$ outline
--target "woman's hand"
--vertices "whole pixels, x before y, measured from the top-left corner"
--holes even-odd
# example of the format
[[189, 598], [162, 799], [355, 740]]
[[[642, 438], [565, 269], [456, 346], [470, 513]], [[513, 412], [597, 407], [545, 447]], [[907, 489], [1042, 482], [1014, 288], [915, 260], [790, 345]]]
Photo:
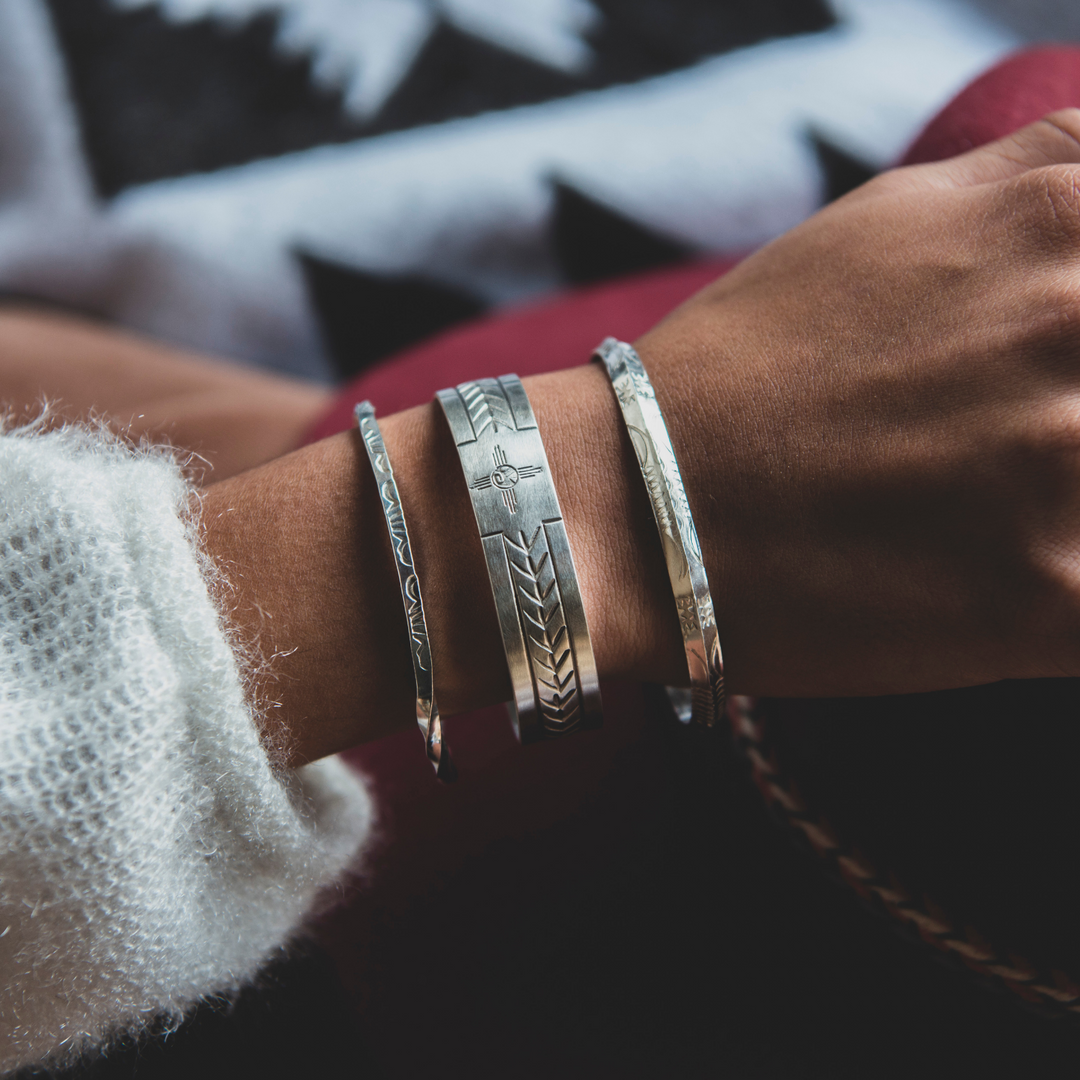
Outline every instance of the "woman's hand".
[[639, 347], [667, 416], [702, 538], [732, 690], [772, 695], [865, 694], [921, 691], [1016, 677], [1080, 675], [1080, 166], [1080, 111], [1071, 110], [953, 161], [892, 171], [866, 185], [750, 258], [646, 335]]

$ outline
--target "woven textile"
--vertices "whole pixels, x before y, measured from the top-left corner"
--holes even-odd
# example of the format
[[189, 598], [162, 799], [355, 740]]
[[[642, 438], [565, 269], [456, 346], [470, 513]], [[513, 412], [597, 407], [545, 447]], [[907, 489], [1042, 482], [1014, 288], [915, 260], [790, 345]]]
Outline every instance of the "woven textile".
[[369, 823], [369, 804], [360, 781], [335, 762], [276, 776], [260, 739], [186, 516], [191, 493], [171, 455], [133, 452], [106, 435], [70, 429], [46, 434], [25, 430], [0, 434], [0, 888], [0, 1071], [165, 1014], [177, 1018], [187, 1005], [206, 993], [227, 991], [252, 976], [292, 932], [320, 892], [350, 862]]

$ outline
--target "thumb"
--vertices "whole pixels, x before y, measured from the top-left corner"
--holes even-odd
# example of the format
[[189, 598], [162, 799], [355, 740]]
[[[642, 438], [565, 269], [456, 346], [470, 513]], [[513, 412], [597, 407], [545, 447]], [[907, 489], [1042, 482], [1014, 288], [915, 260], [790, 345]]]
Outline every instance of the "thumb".
[[913, 167], [924, 171], [923, 177], [949, 187], [964, 187], [1004, 180], [1036, 168], [1065, 164], [1080, 164], [1080, 108], [1069, 108], [1052, 113], [1006, 137], [945, 161]]

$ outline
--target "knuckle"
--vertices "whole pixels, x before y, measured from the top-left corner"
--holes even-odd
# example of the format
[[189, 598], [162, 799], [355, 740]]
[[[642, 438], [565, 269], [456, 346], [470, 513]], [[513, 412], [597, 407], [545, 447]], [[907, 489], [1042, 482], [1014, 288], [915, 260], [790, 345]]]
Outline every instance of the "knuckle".
[[1075, 228], [1080, 218], [1080, 170], [1070, 165], [1048, 166], [1042, 173], [1043, 192], [1050, 210], [1057, 219], [1070, 228]]
[[1032, 170], [1016, 180], [1025, 207], [1033, 219], [1031, 223], [1039, 239], [1057, 249], [1063, 246], [1072, 249], [1080, 240], [1080, 168], [1069, 165], [1054, 165]]
[[1059, 138], [1064, 138], [1074, 152], [1080, 152], [1080, 108], [1068, 107], [1053, 112], [1043, 117], [1039, 124], [1055, 130]]

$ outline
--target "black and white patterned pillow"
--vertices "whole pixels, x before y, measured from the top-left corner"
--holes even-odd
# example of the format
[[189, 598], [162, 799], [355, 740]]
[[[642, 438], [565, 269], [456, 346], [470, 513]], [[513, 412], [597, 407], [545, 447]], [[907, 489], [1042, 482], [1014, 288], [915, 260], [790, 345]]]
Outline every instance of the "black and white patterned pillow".
[[0, 7], [0, 157], [21, 166], [0, 190], [0, 288], [82, 307], [182, 344], [321, 379], [339, 378], [464, 317], [558, 287], [647, 268], [696, 252], [745, 250], [766, 240], [889, 162], [951, 92], [1019, 39], [975, 11], [927, 0], [564, 0], [6, 0]]

